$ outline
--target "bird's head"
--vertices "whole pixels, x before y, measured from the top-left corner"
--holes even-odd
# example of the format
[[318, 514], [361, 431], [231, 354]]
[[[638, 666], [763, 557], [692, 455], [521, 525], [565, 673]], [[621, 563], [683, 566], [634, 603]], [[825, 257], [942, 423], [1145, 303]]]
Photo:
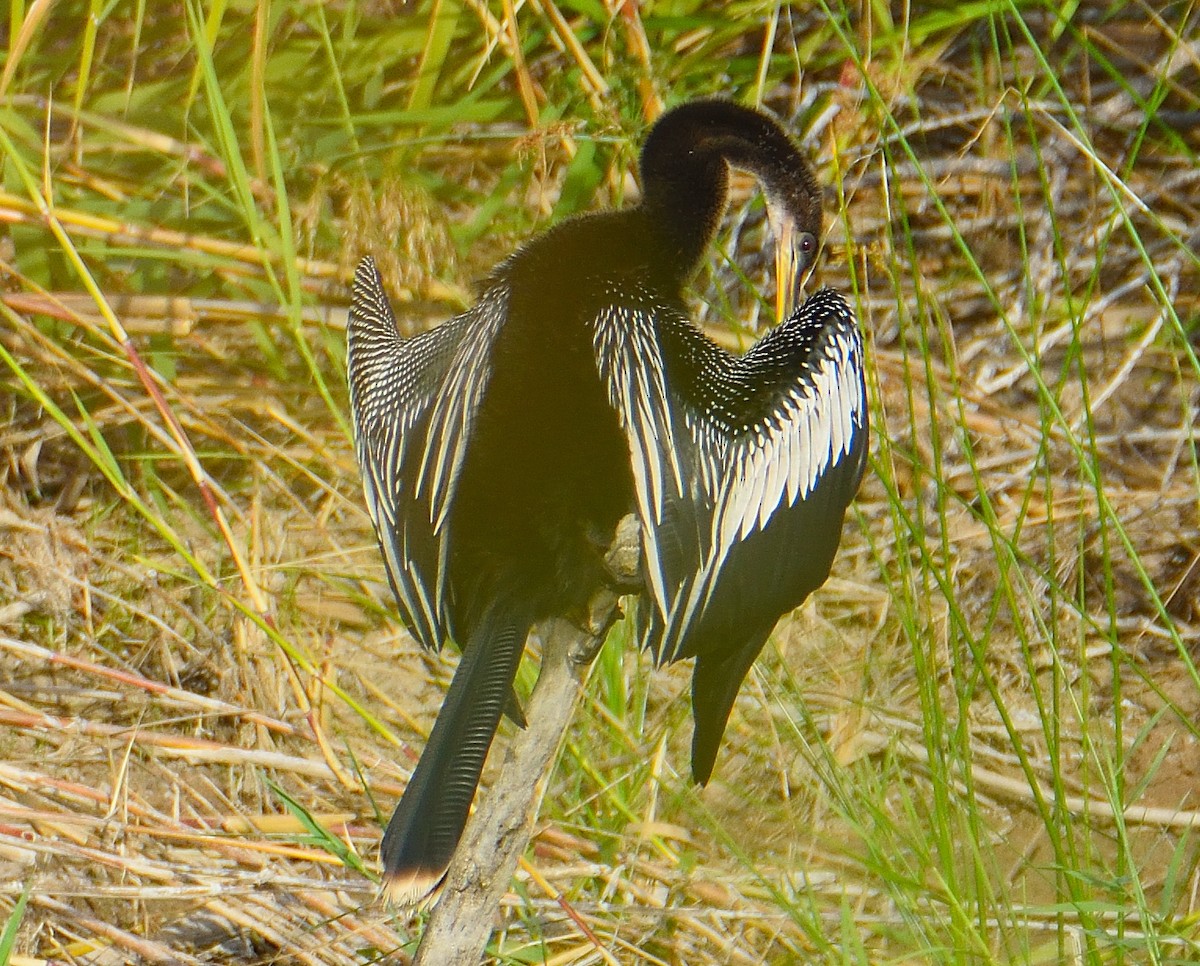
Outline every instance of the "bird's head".
[[768, 194], [767, 213], [775, 244], [776, 304], [777, 318], [780, 322], [788, 317], [798, 301], [801, 282], [815, 260], [818, 247], [818, 239], [814, 232], [799, 221], [792, 209], [779, 203]]
[[795, 305], [801, 281], [816, 258], [822, 221], [822, 193], [804, 156], [780, 124], [762, 112], [719, 99], [691, 101], [666, 113], [653, 127], [644, 146], [640, 165], [644, 186], [643, 207], [651, 212], [660, 230], [675, 240], [675, 249], [688, 254], [681, 261], [682, 274], [688, 274], [714, 234], [726, 202], [729, 165], [754, 176], [766, 196], [768, 217], [776, 245], [776, 306], [781, 322]]

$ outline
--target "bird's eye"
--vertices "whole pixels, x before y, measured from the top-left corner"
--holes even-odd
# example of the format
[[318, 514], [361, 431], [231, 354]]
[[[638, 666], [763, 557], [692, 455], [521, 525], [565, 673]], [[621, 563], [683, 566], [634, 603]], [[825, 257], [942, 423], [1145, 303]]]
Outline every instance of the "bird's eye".
[[798, 248], [801, 254], [811, 258], [815, 254], [817, 246], [817, 241], [813, 233], [805, 231], [799, 234], [798, 241]]

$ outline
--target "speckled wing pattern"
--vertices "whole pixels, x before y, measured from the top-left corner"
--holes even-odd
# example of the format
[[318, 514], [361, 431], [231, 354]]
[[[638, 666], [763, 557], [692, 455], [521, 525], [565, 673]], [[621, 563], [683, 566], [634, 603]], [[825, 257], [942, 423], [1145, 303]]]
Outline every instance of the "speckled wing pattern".
[[373, 259], [366, 257], [356, 269], [348, 328], [348, 369], [355, 438], [366, 503], [384, 553], [387, 574], [406, 623], [423, 646], [438, 650], [452, 631], [445, 604], [445, 553], [447, 520], [472, 423], [491, 368], [478, 362], [486, 358], [506, 313], [502, 290], [489, 290], [470, 309], [431, 330], [409, 339], [402, 338]]
[[628, 440], [642, 531], [643, 568], [648, 600], [638, 611], [642, 641], [662, 664], [722, 646], [714, 638], [738, 632], [739, 612], [747, 596], [778, 602], [778, 614], [798, 605], [827, 576], [845, 510], [860, 481], [865, 462], [867, 416], [861, 335], [845, 300], [830, 289], [814, 295], [742, 357], [730, 355], [696, 330], [677, 310], [651, 304], [613, 306], [597, 318], [594, 339], [599, 371]]

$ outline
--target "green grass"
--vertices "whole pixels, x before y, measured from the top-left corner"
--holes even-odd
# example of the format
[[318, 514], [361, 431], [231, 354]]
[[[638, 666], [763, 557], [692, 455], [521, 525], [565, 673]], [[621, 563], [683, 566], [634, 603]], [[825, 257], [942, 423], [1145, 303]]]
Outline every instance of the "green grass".
[[[1195, 427], [1200, 311], [1197, 6], [1007, 3], [791, 7], [738, 0], [643, 3], [631, 17], [589, 0], [521, 5], [513, 30], [498, 3], [9, 3], [0, 80], [0, 401], [0, 524], [0, 962], [30, 963], [107, 948], [204, 958], [195, 922], [242, 922], [249, 946], [229, 961], [360, 963], [409, 946], [418, 926], [377, 906], [369, 877], [380, 828], [423, 742], [451, 665], [419, 654], [397, 624], [361, 499], [348, 432], [342, 312], [353, 262], [373, 252], [406, 325], [434, 325], [469, 302], [472, 283], [528, 235], [572, 213], [625, 203], [640, 137], [661, 106], [714, 92], [776, 109], [804, 139], [828, 187], [828, 232], [816, 279], [852, 296], [870, 346], [872, 460], [829, 584], [779, 629], [744, 687], [710, 788], [688, 782], [686, 668], [653, 671], [621, 623], [597, 661], [542, 810], [544, 829], [526, 858], [555, 893], [522, 872], [491, 953], [501, 962], [573, 961], [598, 954], [562, 911], [568, 903], [615, 962], [1183, 963], [1200, 957], [1200, 727], [1200, 468]], [[697, 291], [697, 316], [730, 342], [746, 344], [770, 314], [762, 267], [749, 256], [762, 206], [739, 197]]]

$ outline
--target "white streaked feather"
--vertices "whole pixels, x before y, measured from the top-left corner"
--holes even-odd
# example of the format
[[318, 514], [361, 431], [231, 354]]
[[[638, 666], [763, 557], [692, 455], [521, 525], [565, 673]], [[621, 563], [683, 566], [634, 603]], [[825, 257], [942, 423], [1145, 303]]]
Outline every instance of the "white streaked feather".
[[765, 470], [770, 456], [766, 442], [756, 439], [750, 442], [744, 463], [745, 473], [738, 483], [749, 491], [749, 495], [740, 519], [738, 531], [739, 539], [744, 540], [756, 529], [757, 523], [764, 501], [766, 478]]
[[678, 459], [672, 424], [674, 414], [667, 390], [660, 349], [646, 314], [615, 308], [598, 316], [593, 340], [599, 372], [608, 387], [609, 396], [630, 444], [630, 456], [639, 514], [643, 524], [643, 563], [651, 593], [660, 612], [665, 617], [672, 612], [672, 599], [658, 539], [668, 487], [680, 496], [687, 491], [687, 480]]
[[734, 453], [727, 483], [721, 490], [721, 500], [715, 508], [719, 515], [720, 526], [715, 533], [714, 548], [731, 546], [737, 537], [742, 519], [750, 502], [751, 494], [749, 487], [740, 485], [746, 474], [744, 451], [739, 449]]
[[772, 508], [784, 505], [787, 470], [786, 456], [792, 433], [782, 432], [773, 438], [773, 442], [766, 457], [766, 477], [763, 493], [763, 499], [757, 523], [758, 529], [765, 529], [773, 512]]
[[[861, 376], [861, 344], [853, 318], [839, 296], [827, 291], [815, 297], [791, 323], [802, 327], [811, 318], [828, 318], [821, 342], [795, 385], [745, 429], [731, 428], [721, 416], [683, 402], [667, 381], [658, 331], [664, 319], [653, 311], [614, 310], [597, 318], [594, 339], [598, 369], [628, 440], [639, 516], [642, 522], [643, 564], [652, 604], [657, 612], [657, 659], [670, 662], [682, 651], [689, 631], [711, 600], [731, 551], [740, 542], [768, 527], [775, 512], [806, 500], [828, 470], [854, 450], [865, 422], [866, 405]], [[667, 573], [660, 539], [666, 501], [686, 500], [685, 520], [690, 513], [701, 526], [700, 559], [679, 573]], [[685, 466], [675, 433], [687, 433], [689, 465]], [[745, 391], [736, 382], [729, 390], [734, 394]], [[667, 324], [685, 324], [673, 314]]]
[[[827, 420], [830, 430], [830, 453], [834, 457], [846, 451], [847, 436], [844, 432], [844, 419], [840, 404], [841, 391], [836, 378], [830, 388], [830, 401], [831, 405]], [[830, 364], [837, 365], [832, 359]]]
[[[642, 451], [647, 480], [649, 485], [651, 514], [648, 518], [658, 525], [662, 523], [663, 497], [663, 465], [657, 454], [647, 445]], [[631, 410], [634, 414], [638, 438], [648, 444], [658, 436], [653, 415], [643, 397], [640, 403], [636, 401], [630, 401]]]
[[858, 357], [853, 339], [839, 333], [840, 352], [822, 355], [808, 394], [788, 393], [775, 411], [760, 422], [759, 431], [741, 437], [716, 509], [713, 545], [694, 589], [698, 594], [707, 586], [709, 592], [733, 545], [766, 526], [776, 511], [808, 497], [826, 471], [851, 451], [854, 430], [834, 434], [834, 427], [862, 425], [866, 404], [857, 367]]
[[487, 291], [472, 308], [467, 331], [457, 346], [430, 416], [430, 424], [439, 430], [431, 434], [422, 458], [415, 485], [418, 492], [428, 495], [431, 519], [435, 533], [441, 532], [452, 506], [457, 483], [465, 456], [474, 418], [486, 387], [491, 366], [483, 364], [507, 316], [507, 291], [500, 286]]
[[[348, 338], [348, 363], [355, 442], [368, 512], [377, 530], [391, 582], [418, 638], [428, 647], [440, 647], [445, 636], [444, 537], [431, 541], [433, 525], [442, 526], [453, 493], [474, 414], [486, 383], [487, 360], [507, 306], [501, 289], [492, 289], [470, 309], [434, 329], [409, 339], [402, 338], [372, 261], [368, 257], [356, 271]], [[422, 419], [431, 427], [430, 432], [413, 432]], [[414, 532], [425, 534], [414, 544]]]
[[[814, 488], [821, 463], [825, 456], [825, 450], [822, 443], [821, 411], [815, 406], [810, 405], [805, 409], [803, 417], [806, 423], [806, 427], [809, 439], [809, 460], [803, 474], [804, 484], [802, 492], [802, 498], [807, 496]], [[814, 392], [815, 401], [820, 398]]]

